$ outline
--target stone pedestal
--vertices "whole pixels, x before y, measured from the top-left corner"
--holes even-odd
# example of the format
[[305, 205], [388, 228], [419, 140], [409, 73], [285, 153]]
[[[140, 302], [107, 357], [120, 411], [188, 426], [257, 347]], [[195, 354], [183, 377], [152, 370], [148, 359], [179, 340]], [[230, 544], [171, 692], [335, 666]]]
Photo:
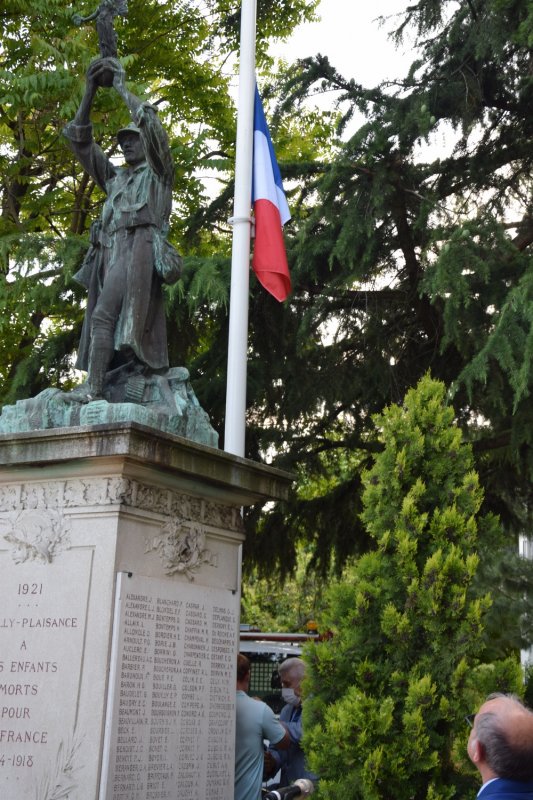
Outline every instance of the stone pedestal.
[[241, 506], [287, 495], [290, 475], [133, 423], [0, 435], [0, 795], [3, 800], [176, 800], [233, 800], [235, 665], [238, 642], [240, 580]]

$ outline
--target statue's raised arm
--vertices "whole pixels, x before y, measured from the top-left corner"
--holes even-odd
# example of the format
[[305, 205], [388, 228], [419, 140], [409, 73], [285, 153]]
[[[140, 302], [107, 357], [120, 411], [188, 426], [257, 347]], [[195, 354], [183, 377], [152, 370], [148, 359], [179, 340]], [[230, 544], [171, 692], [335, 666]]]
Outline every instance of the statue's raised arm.
[[142, 101], [126, 88], [125, 73], [121, 63], [116, 61], [113, 85], [129, 109], [134, 127], [138, 128], [143, 143], [145, 155], [153, 171], [157, 173], [162, 180], [172, 184], [174, 179], [174, 166], [167, 135], [160, 121], [155, 106]]

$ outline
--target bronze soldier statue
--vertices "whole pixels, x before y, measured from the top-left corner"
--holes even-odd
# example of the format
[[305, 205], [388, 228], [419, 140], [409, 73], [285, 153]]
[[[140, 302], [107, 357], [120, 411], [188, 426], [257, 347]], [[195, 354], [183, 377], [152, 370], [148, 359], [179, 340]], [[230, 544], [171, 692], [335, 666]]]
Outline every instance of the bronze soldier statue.
[[[72, 426], [134, 421], [214, 447], [218, 447], [218, 436], [195, 395], [186, 367], [169, 367], [162, 284], [177, 282], [181, 272], [181, 257], [167, 239], [172, 200], [174, 169], [168, 139], [153, 105], [140, 99], [126, 88], [124, 70], [117, 57], [117, 40], [113, 25], [114, 17], [127, 14], [127, 0], [102, 0], [95, 12], [86, 18], [76, 15], [73, 22], [79, 24], [96, 19], [100, 54], [87, 69], [84, 95], [73, 120], [65, 126], [64, 132], [75, 155], [106, 196], [100, 218], [91, 225], [90, 246], [80, 270], [73, 276], [89, 290], [76, 367], [88, 373], [87, 381], [69, 393], [50, 387], [31, 398], [3, 407], [0, 417], [0, 433]], [[93, 139], [91, 111], [99, 87], [114, 87], [129, 112], [131, 121], [116, 134], [127, 164], [117, 167]]]
[[[180, 275], [181, 258], [166, 239], [171, 208], [174, 169], [167, 136], [152, 105], [142, 101], [126, 88], [124, 70], [117, 58], [101, 57], [92, 62], [87, 71], [85, 92], [75, 117], [63, 130], [81, 164], [106, 194], [101, 217], [91, 228], [91, 245], [81, 269], [75, 277], [88, 288], [88, 300], [76, 367], [88, 371], [88, 382], [69, 394], [69, 400], [87, 402], [104, 396], [107, 372], [127, 365], [130, 371], [158, 372], [169, 368], [162, 288], [162, 282], [174, 283]], [[90, 115], [93, 101], [99, 86], [105, 85], [108, 74], [112, 74], [112, 84], [129, 109], [132, 122], [116, 134], [126, 162], [126, 167], [116, 167], [93, 139]]]

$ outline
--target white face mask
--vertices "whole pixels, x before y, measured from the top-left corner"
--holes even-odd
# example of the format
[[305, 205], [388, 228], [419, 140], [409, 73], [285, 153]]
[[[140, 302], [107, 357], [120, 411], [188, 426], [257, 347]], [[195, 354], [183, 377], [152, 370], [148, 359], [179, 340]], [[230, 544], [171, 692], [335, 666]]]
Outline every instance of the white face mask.
[[286, 703], [292, 706], [298, 706], [301, 702], [301, 698], [296, 694], [292, 688], [282, 688], [282, 697], [285, 702]]

